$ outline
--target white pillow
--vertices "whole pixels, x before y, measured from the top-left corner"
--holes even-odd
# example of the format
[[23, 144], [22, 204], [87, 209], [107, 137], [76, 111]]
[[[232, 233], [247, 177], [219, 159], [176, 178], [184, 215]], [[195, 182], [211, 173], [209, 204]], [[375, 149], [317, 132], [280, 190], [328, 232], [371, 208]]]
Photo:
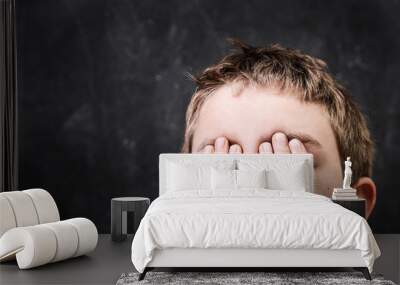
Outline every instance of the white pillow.
[[211, 171], [211, 189], [215, 190], [222, 189], [229, 189], [231, 190], [236, 189], [236, 170], [224, 169], [220, 169], [212, 168]]
[[166, 185], [167, 191], [174, 191], [197, 190], [211, 190], [211, 168], [222, 169], [235, 169], [236, 162], [233, 160], [209, 160], [199, 161], [187, 159], [181, 159], [183, 160], [168, 161], [166, 165], [167, 169], [166, 170], [167, 177], [166, 178]]
[[238, 189], [243, 188], [267, 188], [267, 171], [264, 169], [260, 170], [236, 170], [236, 175], [237, 187]]
[[228, 190], [226, 189], [234, 190], [238, 190], [242, 188], [266, 188], [267, 184], [266, 170], [240, 170], [218, 169], [212, 168], [211, 173], [211, 188], [214, 190]]
[[267, 186], [266, 188], [274, 190], [282, 190], [301, 191], [305, 191], [310, 188], [309, 185], [310, 183], [307, 178], [308, 171], [309, 171], [307, 163], [304, 161], [287, 160], [283, 160], [267, 161], [258, 160], [256, 161], [238, 161], [238, 168], [241, 170], [259, 170], [266, 169], [267, 182]]
[[211, 167], [203, 166], [184, 165], [182, 164], [170, 163], [169, 165], [167, 183], [167, 191], [180, 191], [191, 190], [210, 189], [210, 171]]
[[306, 170], [307, 172], [306, 164], [303, 162], [301, 163], [292, 164], [290, 168], [284, 169], [275, 169], [267, 171], [268, 188], [278, 190], [302, 191], [306, 191], [309, 183], [307, 181]]

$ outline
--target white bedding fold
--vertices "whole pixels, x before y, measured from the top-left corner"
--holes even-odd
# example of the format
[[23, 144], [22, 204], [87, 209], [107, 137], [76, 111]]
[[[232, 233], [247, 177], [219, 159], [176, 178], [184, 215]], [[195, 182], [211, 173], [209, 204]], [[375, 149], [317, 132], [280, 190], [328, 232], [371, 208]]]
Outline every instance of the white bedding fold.
[[249, 190], [208, 192], [204, 191], [189, 191], [173, 192], [162, 195], [153, 202], [141, 222], [132, 244], [132, 262], [138, 271], [142, 273], [147, 264], [151, 261], [154, 249], [175, 248], [282, 248], [359, 249], [367, 266], [372, 273], [373, 261], [379, 256], [380, 252], [369, 226], [365, 219], [354, 213], [334, 203], [326, 197], [306, 192], [248, 189]]

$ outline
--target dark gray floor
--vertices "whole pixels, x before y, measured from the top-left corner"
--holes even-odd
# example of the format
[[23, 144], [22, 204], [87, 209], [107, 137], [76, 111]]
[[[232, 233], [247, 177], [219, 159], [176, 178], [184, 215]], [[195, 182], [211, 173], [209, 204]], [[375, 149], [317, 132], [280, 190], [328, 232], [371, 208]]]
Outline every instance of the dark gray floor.
[[[0, 284], [95, 284], [115, 284], [121, 274], [125, 272], [134, 271], [130, 258], [130, 249], [132, 237], [125, 241], [120, 243], [111, 242], [110, 235], [100, 235], [97, 249], [88, 256], [85, 256], [28, 270], [19, 270], [15, 262], [4, 263], [0, 265]], [[375, 265], [374, 272], [384, 274], [385, 278], [393, 281], [398, 284], [400, 280], [400, 234], [395, 235], [375, 235], [376, 239], [382, 251], [382, 256], [376, 261]]]
[[100, 235], [98, 245], [95, 251], [87, 256], [83, 256], [27, 270], [18, 270], [16, 262], [5, 263], [0, 265], [0, 284], [87, 284], [115, 284], [122, 273], [134, 270], [130, 257], [132, 237], [123, 242], [116, 243], [111, 241], [110, 235]]

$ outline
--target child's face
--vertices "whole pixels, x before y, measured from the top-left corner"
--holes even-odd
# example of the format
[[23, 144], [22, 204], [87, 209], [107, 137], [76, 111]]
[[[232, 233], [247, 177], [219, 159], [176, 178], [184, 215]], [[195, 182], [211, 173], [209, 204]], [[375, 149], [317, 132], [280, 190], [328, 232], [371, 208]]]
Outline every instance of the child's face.
[[334, 134], [329, 122], [328, 114], [322, 106], [310, 103], [303, 103], [297, 98], [285, 91], [279, 91], [275, 89], [246, 87], [240, 92], [238, 83], [234, 83], [222, 87], [209, 97], [201, 108], [196, 128], [193, 137], [192, 152], [247, 153], [312, 153], [314, 157], [315, 175], [315, 192], [323, 195], [330, 196], [334, 187], [340, 187], [342, 183], [342, 176], [341, 163]]

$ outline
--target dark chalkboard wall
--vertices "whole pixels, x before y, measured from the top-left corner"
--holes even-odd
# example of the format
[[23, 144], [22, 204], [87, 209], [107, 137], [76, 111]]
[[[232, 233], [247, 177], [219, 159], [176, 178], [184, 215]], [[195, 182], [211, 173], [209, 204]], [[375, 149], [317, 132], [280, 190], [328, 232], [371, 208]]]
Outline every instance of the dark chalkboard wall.
[[154, 199], [158, 192], [158, 154], [164, 152], [179, 152], [182, 141], [185, 110], [195, 86], [185, 76], [185, 72], [198, 72], [224, 55], [230, 48], [224, 40], [228, 37], [238, 37], [256, 46], [276, 42], [289, 47], [301, 49], [315, 56], [325, 59], [334, 75], [348, 87], [366, 114], [377, 145], [377, 150], [374, 176], [378, 189], [377, 205], [370, 221], [373, 230], [379, 233], [400, 233], [400, 78], [400, 2], [395, 0], [379, 1], [166, 1], [88, 0], [19, 0], [17, 4], [19, 100], [20, 188], [42, 187], [50, 191], [58, 203], [62, 218], [81, 216], [91, 218], [102, 232], [109, 232], [110, 210], [110, 198], [117, 196], [147, 196]]

